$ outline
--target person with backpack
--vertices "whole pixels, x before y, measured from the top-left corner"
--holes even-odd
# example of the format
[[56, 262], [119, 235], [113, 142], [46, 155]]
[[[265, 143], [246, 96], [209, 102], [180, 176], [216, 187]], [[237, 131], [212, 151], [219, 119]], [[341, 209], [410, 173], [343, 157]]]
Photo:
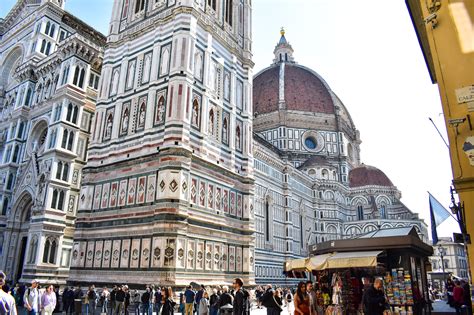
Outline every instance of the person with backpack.
[[88, 292], [87, 291], [88, 305], [88, 313], [92, 314], [93, 315], [95, 314], [95, 310], [97, 305], [97, 294], [95, 290], [95, 286], [93, 284], [91, 287], [90, 285]]
[[7, 314], [13, 315], [17, 315], [17, 309], [15, 303], [15, 299], [9, 294], [2, 289], [4, 288], [6, 281], [6, 274], [0, 271], [0, 315]]
[[250, 295], [248, 291], [243, 288], [243, 280], [240, 278], [235, 278], [233, 284], [234, 292], [233, 315], [250, 315]]
[[40, 292], [38, 288], [38, 281], [34, 279], [31, 283], [31, 287], [26, 290], [23, 300], [24, 300], [24, 306], [27, 310], [27, 314], [30, 315], [38, 315], [40, 311], [41, 305], [40, 303], [41, 299]]

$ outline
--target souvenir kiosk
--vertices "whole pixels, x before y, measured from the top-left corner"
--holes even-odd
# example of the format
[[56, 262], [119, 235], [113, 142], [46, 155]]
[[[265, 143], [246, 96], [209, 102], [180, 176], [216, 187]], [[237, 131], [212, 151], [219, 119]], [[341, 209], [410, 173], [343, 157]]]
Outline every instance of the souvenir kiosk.
[[392, 314], [411, 315], [416, 308], [422, 308], [424, 313], [429, 314], [429, 308], [423, 305], [422, 300], [428, 301], [427, 270], [429, 263], [428, 257], [434, 253], [431, 246], [423, 242], [414, 228], [396, 228], [379, 230], [351, 239], [327, 241], [310, 247], [311, 257], [285, 262], [285, 271], [289, 273], [293, 271], [306, 271], [312, 273], [316, 284], [319, 314], [361, 314], [361, 303], [364, 285], [362, 278], [372, 279], [383, 278], [385, 292]]

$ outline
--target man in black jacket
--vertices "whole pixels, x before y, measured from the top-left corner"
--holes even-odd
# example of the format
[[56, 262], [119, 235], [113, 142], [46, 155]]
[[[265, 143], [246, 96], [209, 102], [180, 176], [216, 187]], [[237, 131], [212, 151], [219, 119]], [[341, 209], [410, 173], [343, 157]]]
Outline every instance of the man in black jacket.
[[244, 289], [243, 288], [243, 282], [241, 278], [235, 278], [233, 284], [234, 292], [233, 315], [250, 315], [250, 310], [249, 293]]
[[386, 300], [383, 288], [383, 284], [382, 279], [378, 278], [374, 280], [373, 286], [369, 287], [365, 292], [363, 298], [364, 307], [364, 311], [365, 315], [382, 315], [385, 309]]

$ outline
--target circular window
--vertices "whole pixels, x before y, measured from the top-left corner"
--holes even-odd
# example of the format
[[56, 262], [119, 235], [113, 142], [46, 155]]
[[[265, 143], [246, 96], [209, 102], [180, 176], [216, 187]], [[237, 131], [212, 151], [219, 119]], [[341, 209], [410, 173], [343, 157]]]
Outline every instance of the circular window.
[[316, 140], [312, 137], [307, 137], [305, 140], [305, 144], [308, 149], [312, 150], [316, 149], [317, 145], [317, 144]]

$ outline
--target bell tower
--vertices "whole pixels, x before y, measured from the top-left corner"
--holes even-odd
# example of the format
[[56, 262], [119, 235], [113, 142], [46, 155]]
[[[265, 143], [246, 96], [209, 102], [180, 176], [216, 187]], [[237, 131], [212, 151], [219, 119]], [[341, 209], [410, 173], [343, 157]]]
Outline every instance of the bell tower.
[[85, 168], [72, 255], [71, 280], [94, 282], [99, 277], [111, 283], [156, 283], [181, 286], [193, 281], [206, 284], [231, 283], [233, 278], [242, 277], [246, 285], [254, 283], [254, 183], [253, 173], [251, 83], [253, 63], [251, 59], [251, 0], [116, 0], [114, 4], [95, 117], [93, 124], [88, 162]]

